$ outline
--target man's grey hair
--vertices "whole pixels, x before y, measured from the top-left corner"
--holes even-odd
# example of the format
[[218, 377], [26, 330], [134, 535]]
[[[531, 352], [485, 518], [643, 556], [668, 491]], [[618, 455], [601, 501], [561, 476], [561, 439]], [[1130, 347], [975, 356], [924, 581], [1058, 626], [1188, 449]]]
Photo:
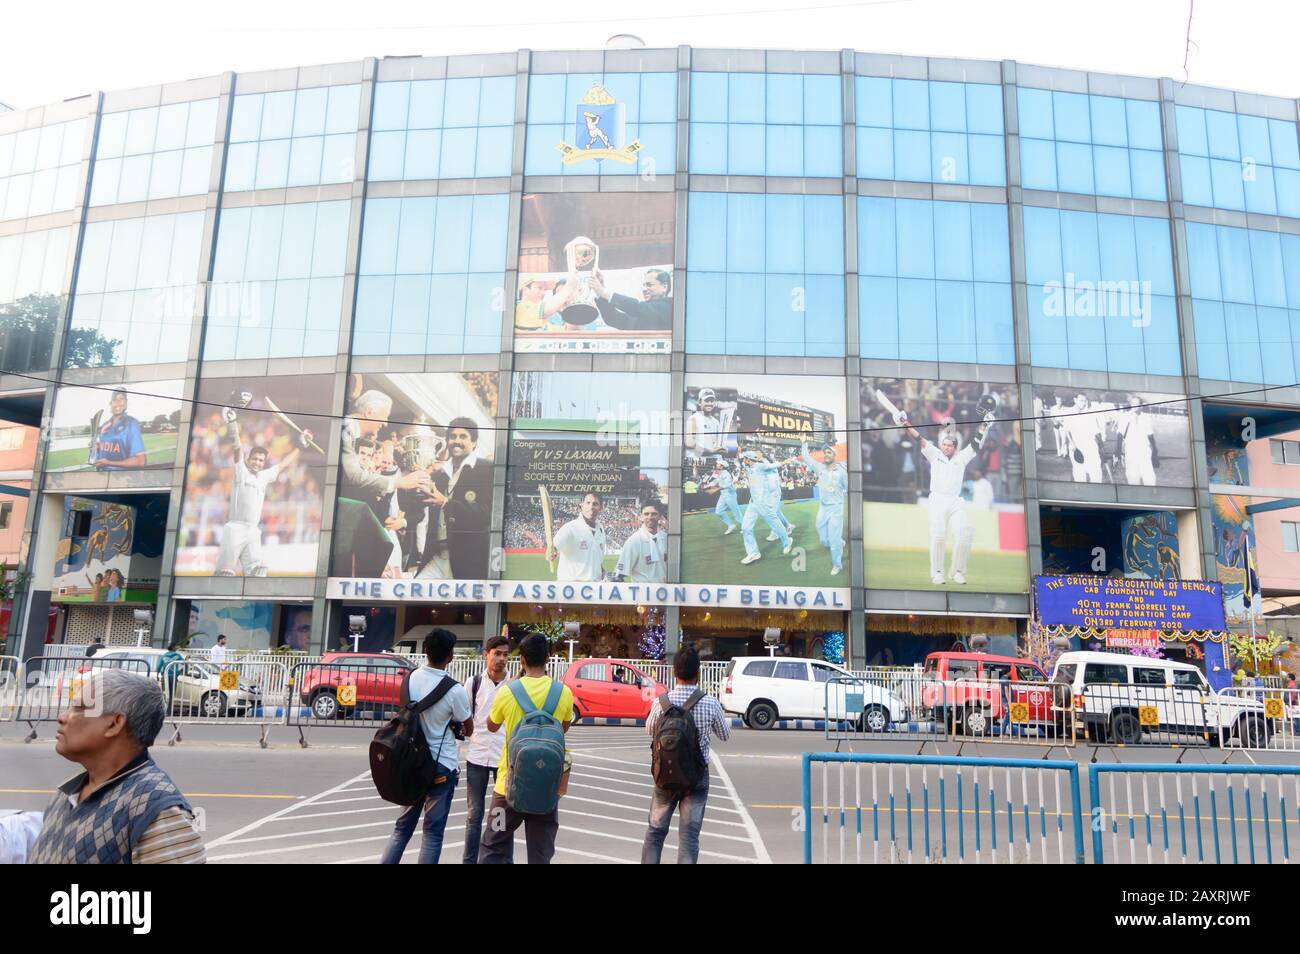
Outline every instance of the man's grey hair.
[[375, 418], [387, 418], [391, 412], [393, 405], [392, 398], [380, 391], [372, 389], [364, 392], [355, 400], [355, 412], [359, 415], [365, 415], [369, 412], [373, 412]]
[[125, 717], [127, 733], [146, 749], [152, 745], [164, 724], [166, 709], [162, 687], [151, 677], [119, 668], [94, 669], [82, 691], [87, 707], [99, 715], [114, 715], [120, 713]]

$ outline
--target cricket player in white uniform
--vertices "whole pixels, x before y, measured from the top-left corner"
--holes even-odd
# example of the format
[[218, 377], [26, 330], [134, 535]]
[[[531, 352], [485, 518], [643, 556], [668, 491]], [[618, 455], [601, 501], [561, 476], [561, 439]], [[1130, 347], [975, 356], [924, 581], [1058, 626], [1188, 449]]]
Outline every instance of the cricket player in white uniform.
[[698, 392], [698, 407], [686, 420], [684, 442], [689, 456], [698, 457], [721, 454], [723, 444], [723, 420], [717, 403], [715, 390], [709, 388], [703, 388]]
[[311, 442], [312, 432], [306, 429], [298, 434], [298, 445], [277, 466], [266, 466], [269, 455], [265, 447], [255, 446], [249, 450], [245, 460], [235, 409], [228, 407], [223, 409], [223, 417], [233, 438], [235, 463], [227, 521], [222, 527], [219, 553], [215, 572], [216, 576], [235, 576], [237, 566], [244, 576], [265, 577], [268, 569], [262, 559], [260, 522], [267, 490], [283, 471], [291, 467], [301, 452]]
[[1117, 410], [1117, 422], [1124, 451], [1125, 475], [1129, 485], [1154, 486], [1156, 481], [1155, 469], [1158, 455], [1153, 428], [1149, 416], [1144, 413], [1139, 400], [1134, 396], [1128, 407]]
[[752, 449], [741, 454], [747, 468], [747, 479], [751, 497], [742, 519], [742, 535], [747, 555], [741, 560], [742, 564], [756, 563], [761, 557], [753, 532], [759, 518], [763, 519], [781, 542], [784, 553], [788, 554], [792, 548], [792, 542], [785, 525], [778, 511], [780, 499], [779, 464], [768, 462], [760, 449]]
[[900, 411], [898, 423], [906, 424], [908, 433], [920, 441], [923, 455], [931, 464], [930, 491], [928, 499], [931, 579], [935, 585], [944, 585], [944, 557], [948, 527], [952, 526], [954, 541], [950, 578], [953, 583], [964, 585], [974, 537], [974, 528], [968, 525], [966, 519], [967, 502], [961, 495], [966, 467], [982, 446], [993, 413], [987, 413], [973, 440], [959, 450], [959, 437], [955, 431], [944, 431], [937, 447], [919, 434]]
[[623, 546], [614, 573], [616, 579], [640, 583], [665, 583], [667, 578], [666, 565], [668, 538], [662, 522], [664, 515], [659, 502], [651, 501], [644, 504], [641, 510], [642, 526], [630, 536]]
[[548, 560], [557, 560], [556, 581], [577, 582], [600, 581], [603, 577], [603, 561], [606, 545], [606, 535], [604, 529], [598, 526], [597, 521], [603, 509], [603, 499], [598, 493], [590, 492], [583, 497], [580, 515], [562, 526], [556, 534], [547, 554]]
[[1062, 417], [1062, 425], [1069, 439], [1072, 479], [1076, 482], [1103, 482], [1102, 470], [1101, 441], [1104, 416], [1097, 408], [1091, 407], [1087, 396], [1081, 393], [1076, 396], [1073, 408]]
[[723, 535], [731, 534], [741, 523], [743, 519], [741, 509], [738, 503], [734, 480], [725, 462], [719, 462], [712, 478], [712, 486], [706, 489], [708, 493], [718, 493], [718, 500], [713, 511], [722, 521], [726, 527]]
[[827, 442], [822, 451], [822, 460], [818, 461], [810, 452], [806, 443], [802, 447], [802, 460], [817, 477], [819, 506], [816, 518], [816, 528], [821, 543], [830, 551], [832, 562], [832, 575], [836, 575], [842, 571], [844, 510], [848, 489], [848, 469], [836, 460], [836, 451], [833, 444]]

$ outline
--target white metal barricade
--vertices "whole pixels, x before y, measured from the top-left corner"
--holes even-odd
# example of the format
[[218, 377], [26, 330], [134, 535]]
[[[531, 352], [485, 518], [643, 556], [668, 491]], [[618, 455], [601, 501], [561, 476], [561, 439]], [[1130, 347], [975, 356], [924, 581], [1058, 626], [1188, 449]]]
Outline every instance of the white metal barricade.
[[1300, 752], [1300, 689], [1256, 687], [1229, 687], [1218, 691], [1212, 704], [1215, 708], [1219, 730], [1219, 742], [1222, 747], [1252, 750]]
[[15, 720], [27, 723], [31, 731], [24, 741], [31, 742], [37, 738], [36, 723], [57, 721], [62, 713], [77, 704], [81, 685], [88, 674], [98, 670], [121, 669], [147, 676], [152, 675], [146, 663], [137, 659], [117, 657], [56, 657], [42, 656], [29, 659], [26, 665]]
[[285, 721], [289, 679], [286, 667], [280, 662], [248, 662], [243, 660], [220, 666], [206, 661], [190, 659], [172, 662], [158, 676], [163, 685], [168, 709], [167, 721], [173, 725], [174, 733], [168, 745], [182, 741], [181, 726], [187, 724], [255, 725], [259, 727], [259, 744], [266, 749], [270, 726]]

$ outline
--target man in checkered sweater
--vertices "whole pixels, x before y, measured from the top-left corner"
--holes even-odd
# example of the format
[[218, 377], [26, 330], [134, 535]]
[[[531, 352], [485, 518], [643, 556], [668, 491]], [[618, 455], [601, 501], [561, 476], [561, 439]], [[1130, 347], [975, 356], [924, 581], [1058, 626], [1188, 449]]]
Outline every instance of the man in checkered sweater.
[[150, 758], [148, 750], [164, 723], [165, 707], [160, 683], [147, 676], [115, 668], [93, 670], [78, 683], [72, 706], [60, 715], [55, 750], [66, 759], [80, 764], [87, 770], [60, 786], [45, 813], [42, 828], [30, 851], [28, 863], [57, 864], [115, 864], [202, 863], [207, 859], [192, 809], [169, 776]]
[[[680, 807], [678, 863], [694, 864], [698, 861], [699, 837], [708, 797], [709, 783], [710, 733], [723, 742], [729, 738], [729, 721], [718, 700], [706, 693], [690, 710], [696, 728], [705, 771], [703, 781], [695, 789], [688, 791], [671, 791], [655, 787], [650, 810], [648, 828], [643, 847], [642, 864], [658, 864], [674, 812]], [[675, 685], [666, 697], [672, 705], [683, 706], [699, 686], [700, 659], [695, 649], [687, 647], [676, 652], [673, 661]], [[646, 722], [646, 729], [652, 740], [663, 712], [662, 697], [651, 706]]]

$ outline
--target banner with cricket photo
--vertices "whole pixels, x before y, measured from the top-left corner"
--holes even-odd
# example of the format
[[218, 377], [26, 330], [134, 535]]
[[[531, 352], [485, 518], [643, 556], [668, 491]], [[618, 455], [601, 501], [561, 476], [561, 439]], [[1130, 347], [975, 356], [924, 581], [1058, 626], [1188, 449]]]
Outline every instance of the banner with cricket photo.
[[807, 586], [848, 586], [844, 555], [848, 488], [845, 381], [840, 377], [687, 373], [684, 412], [682, 582]]
[[867, 588], [897, 590], [964, 590], [1000, 593], [1026, 593], [1029, 585], [1026, 536], [1020, 414], [1015, 384], [884, 378], [864, 378], [861, 385], [865, 582]]
[[253, 378], [213, 378], [202, 381], [194, 411], [175, 562], [176, 576], [312, 576], [316, 575], [326, 464], [323, 448], [329, 432], [333, 386], [332, 375]]
[[135, 486], [147, 483], [165, 487], [169, 481], [168, 471], [175, 465], [183, 381], [169, 380], [98, 387], [65, 386], [58, 389], [45, 464], [47, 475], [90, 473], [148, 475], [127, 482]]
[[1033, 386], [1035, 455], [1039, 480], [1138, 486], [1191, 487], [1192, 475], [1188, 401], [1177, 395], [1150, 392], [1108, 391], [1076, 387], [1037, 385]]
[[349, 379], [346, 417], [341, 440], [337, 514], [334, 526], [331, 575], [350, 578], [481, 579], [488, 577], [498, 390], [497, 371], [472, 372], [352, 374]]
[[514, 322], [516, 352], [669, 352], [671, 345], [674, 284], [673, 267], [675, 206], [673, 193], [558, 193], [524, 195]]
[[669, 374], [596, 372], [574, 375], [557, 372], [517, 372], [512, 379], [510, 451], [504, 521], [505, 578], [519, 580], [667, 582], [667, 485], [670, 431], [668, 416]]

